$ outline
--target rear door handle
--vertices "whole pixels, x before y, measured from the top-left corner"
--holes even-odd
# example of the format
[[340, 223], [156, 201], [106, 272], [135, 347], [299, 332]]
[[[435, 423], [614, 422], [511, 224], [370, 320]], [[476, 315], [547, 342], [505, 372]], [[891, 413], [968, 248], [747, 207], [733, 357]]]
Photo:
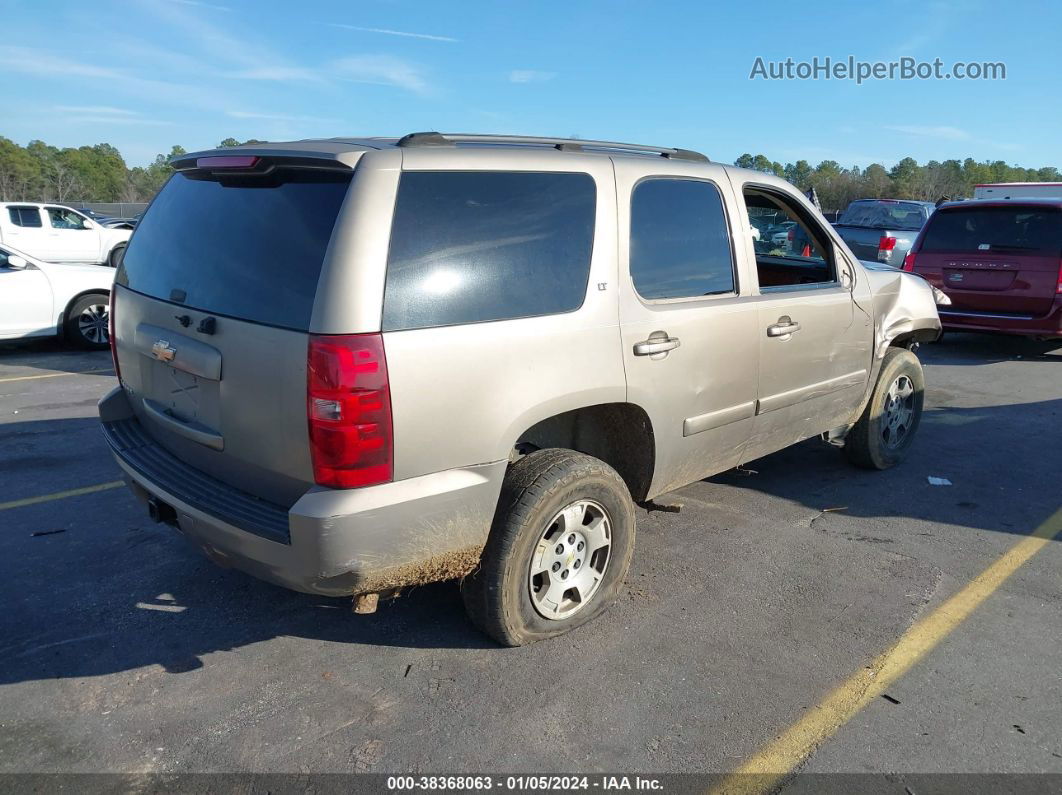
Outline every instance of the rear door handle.
[[793, 333], [801, 330], [801, 325], [797, 322], [792, 321], [789, 316], [782, 316], [778, 322], [767, 327], [767, 335], [770, 337], [787, 337]]
[[669, 337], [665, 338], [656, 338], [643, 341], [636, 343], [633, 347], [634, 356], [647, 356], [667, 352], [679, 347], [681, 343], [677, 337]]

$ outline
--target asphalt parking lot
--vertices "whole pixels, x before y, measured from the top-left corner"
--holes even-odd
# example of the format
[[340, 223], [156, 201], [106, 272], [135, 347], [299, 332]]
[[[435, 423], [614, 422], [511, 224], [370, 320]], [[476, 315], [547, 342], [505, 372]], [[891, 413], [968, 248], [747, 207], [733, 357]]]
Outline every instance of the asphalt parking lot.
[[[806, 772], [1062, 772], [1062, 539], [1050, 540], [1022, 561], [1002, 557], [1033, 531], [1057, 525], [1062, 492], [1062, 352], [1018, 340], [955, 334], [919, 352], [927, 368], [927, 410], [909, 461], [883, 474], [850, 469], [838, 452], [814, 440], [660, 499], [681, 511], [640, 510], [637, 549], [624, 597], [603, 619], [567, 637], [518, 649], [500, 649], [467, 625], [454, 583], [419, 588], [368, 616], [351, 615], [348, 602], [291, 593], [214, 566], [167, 526], [154, 524], [123, 487], [97, 427], [95, 401], [114, 384], [108, 353], [77, 354], [52, 343], [0, 346], [0, 584], [7, 608], [0, 617], [0, 772], [558, 772], [726, 772], [781, 750], [774, 742], [804, 744]], [[906, 662], [855, 708], [839, 708], [831, 695], [885, 672], [904, 653]], [[968, 598], [963, 588], [1003, 558], [1011, 567]], [[917, 650], [894, 646], [918, 626]], [[88, 486], [101, 489], [33, 501]], [[948, 478], [951, 486], [931, 486], [928, 476]], [[788, 732], [803, 719], [812, 732]]]

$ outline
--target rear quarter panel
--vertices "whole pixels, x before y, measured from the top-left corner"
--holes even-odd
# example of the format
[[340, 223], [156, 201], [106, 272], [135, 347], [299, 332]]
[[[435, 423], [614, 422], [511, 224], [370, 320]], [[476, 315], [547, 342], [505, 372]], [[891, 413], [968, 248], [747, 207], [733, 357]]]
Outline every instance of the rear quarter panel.
[[[589, 278], [584, 303], [578, 310], [565, 314], [385, 333], [394, 425], [394, 478], [399, 480], [446, 469], [506, 459], [521, 432], [537, 422], [555, 414], [588, 405], [624, 401], [627, 392], [620, 353], [616, 291], [616, 211], [614, 178], [609, 158], [568, 153], [509, 151], [467, 153], [450, 149], [444, 162], [431, 152], [404, 150], [404, 170], [458, 170], [572, 171], [591, 174], [597, 187], [596, 222]], [[358, 277], [371, 300], [364, 303], [364, 323], [372, 306], [375, 328], [379, 328], [386, 246], [377, 244], [365, 252], [372, 264]], [[398, 172], [376, 176], [380, 188], [390, 179], [397, 188]], [[385, 230], [389, 230], [395, 190], [386, 191], [390, 204]]]

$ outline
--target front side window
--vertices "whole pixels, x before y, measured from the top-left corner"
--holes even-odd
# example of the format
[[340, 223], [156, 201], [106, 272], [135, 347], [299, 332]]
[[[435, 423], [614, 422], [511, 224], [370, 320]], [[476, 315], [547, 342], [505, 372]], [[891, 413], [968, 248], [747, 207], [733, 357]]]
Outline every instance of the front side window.
[[86, 219], [79, 214], [69, 209], [62, 208], [48, 207], [47, 211], [52, 228], [56, 229], [73, 230], [83, 230], [87, 228], [85, 223]]
[[453, 172], [405, 172], [401, 177], [393, 220], [385, 288], [383, 330], [388, 331], [473, 323], [554, 314], [578, 310], [585, 298], [593, 242], [597, 186], [586, 173], [490, 172]]
[[758, 236], [753, 235], [753, 247], [755, 252], [759, 287], [769, 289], [805, 285], [830, 284], [836, 281], [835, 270], [827, 237], [810, 216], [790, 198], [775, 192], [747, 186], [743, 193], [750, 220], [750, 226], [767, 230]]
[[630, 273], [637, 293], [646, 300], [685, 298], [729, 293], [735, 290], [733, 254], [721, 194], [712, 183], [696, 180], [657, 178], [640, 182], [632, 192], [630, 231]]
[[22, 227], [35, 228], [43, 227], [40, 213], [38, 208], [34, 207], [27, 207], [13, 206], [8, 208], [9, 218], [12, 224]]

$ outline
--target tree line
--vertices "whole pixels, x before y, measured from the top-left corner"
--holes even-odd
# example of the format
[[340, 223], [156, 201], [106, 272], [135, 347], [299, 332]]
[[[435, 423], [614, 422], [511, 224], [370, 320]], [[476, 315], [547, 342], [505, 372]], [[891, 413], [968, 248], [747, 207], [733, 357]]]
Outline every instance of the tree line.
[[[84, 202], [146, 202], [152, 198], [172, 172], [169, 162], [171, 158], [187, 153], [182, 146], [173, 146], [168, 154], [160, 154], [147, 166], [128, 167], [119, 151], [112, 145], [103, 143], [75, 148], [56, 148], [36, 139], [24, 147], [0, 135], [0, 201], [43, 201], [73, 204]], [[227, 137], [218, 145], [224, 147], [260, 142], [255, 139], [241, 142]]]
[[845, 168], [835, 161], [826, 159], [813, 168], [805, 159], [783, 165], [761, 154], [753, 155], [746, 153], [737, 158], [735, 165], [776, 175], [785, 179], [803, 191], [815, 190], [824, 211], [843, 210], [851, 200], [862, 198], [888, 198], [936, 201], [942, 197], [955, 199], [972, 197], [976, 184], [1003, 182], [1062, 182], [1062, 175], [1056, 167], [1028, 168], [1010, 165], [1003, 161], [976, 161], [971, 158], [939, 161], [932, 160], [923, 165], [907, 156], [890, 169], [876, 162], [862, 169], [857, 166]]
[[[745, 154], [736, 159], [735, 165], [778, 175], [806, 192], [814, 188], [824, 210], [840, 210], [855, 198], [893, 198], [935, 201], [943, 196], [958, 198], [972, 196], [975, 184], [997, 182], [1062, 182], [1062, 175], [1056, 167], [1028, 168], [1010, 165], [1003, 161], [932, 160], [923, 165], [908, 156], [889, 169], [876, 162], [864, 168], [844, 168], [836, 161], [826, 160], [813, 167], [805, 159], [784, 165], [761, 154]], [[159, 154], [150, 165], [128, 167], [117, 148], [105, 143], [75, 148], [56, 148], [36, 139], [24, 147], [0, 136], [0, 201], [111, 202], [149, 201], [172, 172], [168, 160], [187, 151], [180, 146], [173, 146], [168, 154]], [[229, 137], [218, 143], [222, 147], [261, 142], [256, 139], [241, 142]]]

